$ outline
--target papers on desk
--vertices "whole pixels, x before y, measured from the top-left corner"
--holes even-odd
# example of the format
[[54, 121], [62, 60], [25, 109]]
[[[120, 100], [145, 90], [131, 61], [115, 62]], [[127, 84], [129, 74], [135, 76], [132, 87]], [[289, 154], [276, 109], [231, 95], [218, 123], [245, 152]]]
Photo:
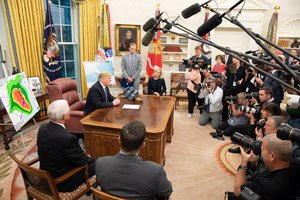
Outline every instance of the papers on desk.
[[137, 111], [140, 107], [140, 105], [128, 104], [124, 104], [122, 108], [123, 109], [137, 109]]

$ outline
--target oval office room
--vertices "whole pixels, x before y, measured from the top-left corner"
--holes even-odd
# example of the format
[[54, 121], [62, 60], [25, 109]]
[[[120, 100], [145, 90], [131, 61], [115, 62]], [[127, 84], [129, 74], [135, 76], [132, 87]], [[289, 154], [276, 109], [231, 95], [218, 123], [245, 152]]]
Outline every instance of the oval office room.
[[[246, 200], [259, 199], [263, 200], [300, 199], [300, 110], [300, 28], [299, 1], [285, 0], [229, 0], [201, 1], [159, 0], [155, 1], [139, 0], [0, 0], [0, 199], [22, 200], [29, 199], [78, 199], [82, 200], [103, 199], [188, 200], [237, 199]], [[271, 102], [279, 111], [266, 118], [265, 108]], [[232, 132], [224, 134], [224, 127]], [[244, 101], [239, 102], [241, 93]]]

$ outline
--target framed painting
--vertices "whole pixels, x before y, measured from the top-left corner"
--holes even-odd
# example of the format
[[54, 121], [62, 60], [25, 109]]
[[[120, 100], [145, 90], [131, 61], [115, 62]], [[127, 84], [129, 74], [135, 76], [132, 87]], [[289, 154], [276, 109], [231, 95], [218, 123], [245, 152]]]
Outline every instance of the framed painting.
[[139, 25], [130, 25], [120, 24], [116, 24], [115, 27], [115, 36], [116, 40], [115, 43], [116, 55], [119, 56], [123, 55], [124, 54], [129, 51], [129, 47], [131, 43], [136, 43], [137, 50], [136, 52], [140, 54], [141, 44], [141, 26]]
[[32, 90], [36, 90], [40, 88], [37, 88], [41, 86], [40, 78], [38, 76], [34, 76], [32, 77], [28, 77], [29, 85], [31, 89]]

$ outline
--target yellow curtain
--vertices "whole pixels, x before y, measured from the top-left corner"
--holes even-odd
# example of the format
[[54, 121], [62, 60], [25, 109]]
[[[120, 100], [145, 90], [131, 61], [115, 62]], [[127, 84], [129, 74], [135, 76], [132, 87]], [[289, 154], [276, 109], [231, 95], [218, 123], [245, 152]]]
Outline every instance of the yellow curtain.
[[100, 0], [89, 0], [85, 3], [81, 4], [79, 4], [79, 15], [80, 17], [79, 21], [80, 37], [79, 35], [80, 41], [80, 63], [81, 75], [82, 97], [85, 98], [86, 96], [88, 91], [86, 83], [85, 74], [83, 65], [83, 61], [94, 61], [95, 59], [95, 55], [97, 51], [100, 23], [100, 12], [101, 4]]
[[[9, 13], [11, 19], [13, 35], [15, 40], [17, 56], [19, 61], [20, 72], [25, 72], [27, 76], [39, 76], [44, 87], [45, 85], [45, 79], [43, 75], [42, 62], [43, 40], [44, 15], [43, 0], [7, 0], [8, 7]], [[15, 58], [12, 49], [13, 47], [10, 39], [10, 50], [13, 60], [12, 62], [15, 67]], [[2, 0], [2, 7], [4, 11], [5, 21], [7, 22], [7, 18], [4, 1]], [[9, 30], [6, 35], [10, 35]], [[8, 22], [6, 25], [8, 31]]]

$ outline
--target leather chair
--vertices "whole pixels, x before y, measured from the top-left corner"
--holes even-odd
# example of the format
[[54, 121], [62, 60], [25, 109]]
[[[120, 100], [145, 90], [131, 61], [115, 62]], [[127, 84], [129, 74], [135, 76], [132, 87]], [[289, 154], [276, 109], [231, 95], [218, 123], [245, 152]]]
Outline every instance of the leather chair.
[[94, 199], [95, 200], [127, 200], [123, 198], [122, 198], [112, 195], [111, 195], [100, 190], [96, 189], [92, 187], [91, 186], [92, 193], [93, 191]]
[[83, 101], [80, 100], [78, 95], [77, 88], [77, 84], [75, 80], [68, 78], [60, 78], [51, 82], [47, 85], [47, 89], [49, 97], [50, 103], [56, 100], [61, 99], [65, 99], [68, 103], [70, 107], [70, 119], [66, 122], [65, 126], [68, 131], [74, 133], [83, 133], [83, 126], [80, 121], [85, 115], [83, 111], [83, 108], [86, 102], [85, 100]]
[[[49, 172], [42, 170], [32, 166], [40, 160], [37, 158], [27, 163], [24, 163], [19, 160], [14, 155], [10, 154], [11, 158], [17, 163], [22, 175], [24, 180], [27, 197], [30, 200], [36, 199], [41, 200], [60, 200], [67, 199], [69, 200], [78, 199], [85, 194], [90, 191], [92, 185], [94, 185], [96, 181], [95, 175], [88, 179], [88, 169], [87, 165], [80, 167], [78, 167], [72, 170], [60, 177], [55, 179], [51, 176]], [[85, 182], [81, 185], [75, 190], [71, 192], [58, 192], [56, 185], [59, 183], [63, 182], [75, 174], [83, 170], [84, 170], [85, 174]]]

